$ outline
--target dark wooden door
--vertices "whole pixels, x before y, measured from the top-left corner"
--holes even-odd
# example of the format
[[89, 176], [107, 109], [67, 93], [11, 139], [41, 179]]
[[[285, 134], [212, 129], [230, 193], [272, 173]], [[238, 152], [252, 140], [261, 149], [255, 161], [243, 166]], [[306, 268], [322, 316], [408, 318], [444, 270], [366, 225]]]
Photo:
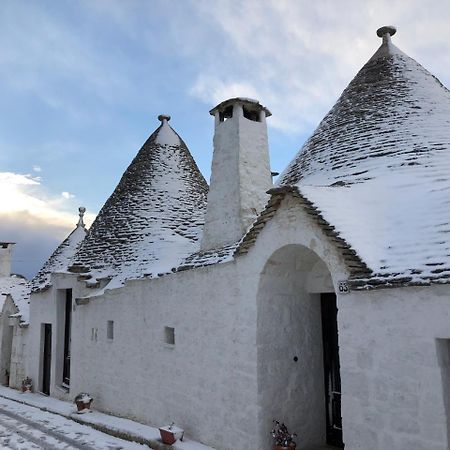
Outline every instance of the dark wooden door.
[[327, 444], [343, 448], [342, 435], [341, 400], [341, 386], [339, 354], [337, 318], [337, 306], [335, 294], [321, 294], [322, 325], [323, 349], [326, 415], [326, 426]]
[[71, 331], [72, 297], [72, 289], [67, 289], [65, 299], [65, 316], [64, 339], [64, 349], [63, 372], [63, 382], [66, 386], [70, 386], [70, 365], [71, 335]]
[[44, 330], [43, 328], [44, 338], [43, 358], [42, 375], [42, 392], [45, 394], [50, 395], [50, 386], [51, 364], [51, 347], [52, 333], [51, 324], [44, 324]]

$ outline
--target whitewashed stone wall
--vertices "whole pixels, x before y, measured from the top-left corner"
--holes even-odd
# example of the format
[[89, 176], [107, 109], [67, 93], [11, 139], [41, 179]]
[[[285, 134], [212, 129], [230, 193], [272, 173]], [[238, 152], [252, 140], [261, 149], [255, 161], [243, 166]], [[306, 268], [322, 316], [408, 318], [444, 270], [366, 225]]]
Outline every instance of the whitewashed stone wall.
[[[253, 445], [257, 428], [256, 314], [254, 295], [257, 280], [246, 279], [247, 273], [238, 270], [236, 262], [183, 272], [158, 279], [129, 282], [124, 288], [106, 292], [102, 297], [93, 299], [86, 305], [77, 306], [73, 319], [72, 350], [78, 361], [72, 366], [73, 381], [71, 386], [72, 392], [87, 391], [94, 396], [96, 408], [156, 425], [164, 425], [173, 421], [184, 428], [188, 434], [201, 441], [222, 449], [235, 450], [249, 448]], [[165, 326], [175, 328], [175, 346], [165, 343]], [[107, 321], [114, 321], [114, 340], [107, 339]]]
[[9, 375], [9, 386], [17, 389], [21, 387], [21, 383], [25, 376], [25, 369], [26, 359], [24, 356], [25, 341], [27, 328], [19, 327], [19, 319], [9, 316], [16, 314], [18, 310], [8, 295], [3, 306], [0, 321], [0, 382], [6, 385], [6, 370]]
[[[446, 350], [437, 345], [447, 346], [447, 355], [450, 355], [450, 286], [439, 286], [380, 290], [367, 293], [354, 292], [341, 298], [339, 320], [342, 390], [343, 390], [344, 434], [346, 448], [366, 450], [406, 449], [423, 450], [448, 450], [449, 408], [449, 392], [444, 392], [445, 362], [438, 355]], [[445, 406], [444, 395], [447, 395], [447, 410]]]

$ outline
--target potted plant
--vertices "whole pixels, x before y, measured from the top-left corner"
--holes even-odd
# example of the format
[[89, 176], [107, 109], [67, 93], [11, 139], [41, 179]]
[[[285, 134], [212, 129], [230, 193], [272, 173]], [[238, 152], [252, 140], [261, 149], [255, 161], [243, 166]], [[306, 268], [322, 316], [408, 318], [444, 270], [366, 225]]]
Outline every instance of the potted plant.
[[27, 377], [22, 380], [22, 392], [32, 392], [32, 379], [29, 377]]
[[161, 439], [163, 443], [171, 445], [175, 443], [178, 439], [183, 440], [184, 432], [184, 430], [175, 426], [173, 421], [170, 425], [162, 427], [159, 428]]
[[275, 441], [275, 450], [292, 450], [296, 448], [296, 443], [293, 438], [297, 436], [295, 433], [290, 434], [285, 424], [274, 420], [274, 427], [271, 432], [272, 436]]
[[79, 393], [74, 399], [74, 403], [76, 404], [78, 413], [84, 413], [90, 411], [91, 404], [93, 400], [93, 398], [87, 393]]

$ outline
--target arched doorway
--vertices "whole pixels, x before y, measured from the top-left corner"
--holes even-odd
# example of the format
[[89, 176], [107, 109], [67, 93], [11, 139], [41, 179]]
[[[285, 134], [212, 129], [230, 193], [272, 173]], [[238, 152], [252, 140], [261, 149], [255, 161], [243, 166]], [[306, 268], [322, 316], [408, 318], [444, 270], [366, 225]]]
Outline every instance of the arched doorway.
[[263, 450], [271, 449], [273, 444], [269, 433], [274, 419], [285, 422], [291, 432], [297, 432], [299, 446], [306, 449], [319, 447], [325, 444], [341, 444], [342, 436], [340, 413], [340, 384], [336, 313], [336, 298], [330, 273], [326, 265], [316, 253], [301, 245], [287, 245], [275, 251], [267, 261], [261, 274], [258, 292], [258, 324], [257, 341], [259, 424]]

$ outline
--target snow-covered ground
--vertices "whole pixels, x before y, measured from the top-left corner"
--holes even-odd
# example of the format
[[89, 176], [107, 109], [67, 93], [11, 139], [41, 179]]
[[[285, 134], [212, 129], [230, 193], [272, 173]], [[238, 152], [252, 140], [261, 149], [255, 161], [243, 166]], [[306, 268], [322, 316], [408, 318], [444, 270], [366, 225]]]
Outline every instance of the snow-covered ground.
[[148, 447], [116, 438], [96, 430], [88, 426], [77, 423], [70, 419], [4, 398], [0, 398], [0, 448], [25, 450], [32, 449], [86, 449], [111, 450], [115, 449], [134, 450], [143, 450]]
[[[34, 448], [53, 449], [70, 449], [74, 448], [93, 449], [137, 449], [142, 450], [152, 448], [156, 449], [169, 448], [176, 450], [214, 450], [214, 449], [194, 441], [185, 436], [183, 441], [178, 441], [171, 447], [165, 446], [161, 443], [158, 429], [126, 419], [102, 413], [94, 410], [87, 414], [77, 414], [73, 404], [36, 393], [23, 393], [11, 388], [0, 386], [0, 448], [11, 449], [30, 449]], [[126, 437], [135, 442], [131, 442], [116, 438], [96, 430], [91, 427], [97, 428], [117, 436]], [[149, 445], [142, 445], [137, 442], [145, 443]]]

